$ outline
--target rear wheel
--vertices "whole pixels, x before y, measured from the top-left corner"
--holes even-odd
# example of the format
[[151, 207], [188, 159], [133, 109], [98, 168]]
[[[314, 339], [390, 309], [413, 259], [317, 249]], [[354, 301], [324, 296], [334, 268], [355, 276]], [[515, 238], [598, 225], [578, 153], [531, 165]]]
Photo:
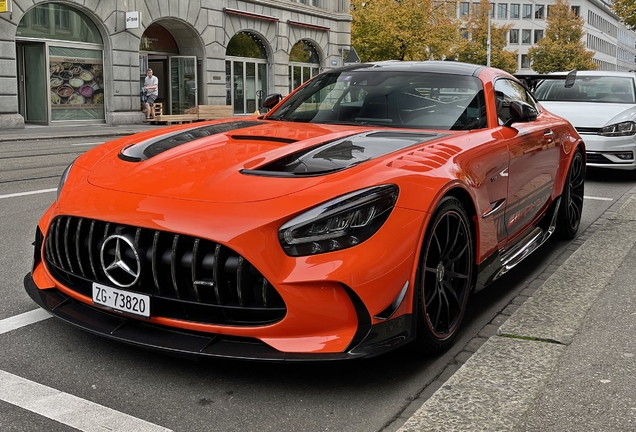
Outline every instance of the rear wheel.
[[585, 170], [583, 152], [578, 148], [572, 158], [564, 186], [562, 196], [559, 212], [557, 228], [557, 233], [562, 237], [568, 239], [574, 238], [579, 228], [582, 215], [584, 195]]
[[457, 332], [464, 315], [471, 286], [474, 259], [473, 254], [473, 241], [467, 215], [461, 202], [453, 197], [448, 197], [441, 201], [436, 210], [428, 230], [422, 249], [417, 280], [416, 300], [414, 304], [417, 309], [416, 314], [418, 322], [416, 344], [417, 350], [433, 352], [444, 350], [450, 346]]

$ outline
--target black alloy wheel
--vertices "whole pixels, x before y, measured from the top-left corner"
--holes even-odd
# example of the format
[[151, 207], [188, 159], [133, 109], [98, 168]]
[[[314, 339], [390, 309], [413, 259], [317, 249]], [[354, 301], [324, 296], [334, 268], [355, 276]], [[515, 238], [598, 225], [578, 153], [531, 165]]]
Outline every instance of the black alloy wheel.
[[421, 351], [436, 352], [448, 348], [456, 335], [464, 315], [471, 287], [474, 264], [473, 240], [467, 215], [461, 202], [453, 197], [447, 197], [440, 202], [432, 219], [423, 245], [418, 273], [417, 301], [415, 303], [418, 322], [416, 348]]
[[584, 196], [585, 166], [582, 152], [578, 147], [572, 158], [564, 186], [560, 205], [557, 231], [562, 238], [569, 239], [574, 238], [579, 228], [582, 215]]

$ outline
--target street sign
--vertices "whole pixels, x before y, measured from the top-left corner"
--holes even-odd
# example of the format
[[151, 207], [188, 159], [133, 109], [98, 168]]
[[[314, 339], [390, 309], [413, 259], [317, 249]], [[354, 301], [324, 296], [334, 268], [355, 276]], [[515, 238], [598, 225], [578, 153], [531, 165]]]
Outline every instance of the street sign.
[[360, 63], [361, 61], [354, 47], [352, 45], [351, 48], [347, 54], [345, 59], [344, 62], [345, 64], [354, 63]]
[[0, 13], [5, 12], [12, 12], [12, 0], [0, 0]]

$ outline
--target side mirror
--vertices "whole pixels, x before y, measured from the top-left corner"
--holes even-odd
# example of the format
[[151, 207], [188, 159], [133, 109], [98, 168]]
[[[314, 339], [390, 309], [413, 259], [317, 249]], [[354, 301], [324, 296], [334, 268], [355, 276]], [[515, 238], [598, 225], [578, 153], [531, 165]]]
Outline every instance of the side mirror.
[[273, 93], [275, 94], [270, 94], [266, 96], [263, 102], [263, 107], [269, 109], [270, 109], [277, 105], [282, 99], [282, 95], [278, 93]]
[[510, 101], [510, 112], [511, 118], [506, 122], [506, 126], [509, 126], [514, 123], [521, 122], [530, 122], [536, 120], [538, 113], [536, 109], [529, 104], [524, 102], [518, 101]]

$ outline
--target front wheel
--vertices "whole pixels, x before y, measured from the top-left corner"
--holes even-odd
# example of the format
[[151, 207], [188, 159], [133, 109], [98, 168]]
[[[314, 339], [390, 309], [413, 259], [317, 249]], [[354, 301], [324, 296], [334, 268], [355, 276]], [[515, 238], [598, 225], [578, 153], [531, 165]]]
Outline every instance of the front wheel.
[[563, 189], [562, 198], [560, 206], [557, 227], [557, 232], [562, 238], [569, 239], [574, 239], [579, 227], [582, 215], [584, 195], [585, 167], [582, 150], [577, 149], [573, 155]]
[[417, 326], [416, 348], [420, 351], [436, 352], [447, 349], [456, 335], [465, 312], [470, 291], [474, 264], [473, 249], [473, 241], [467, 215], [461, 202], [453, 197], [448, 197], [441, 201], [436, 210], [429, 226], [422, 248], [417, 279], [416, 297], [414, 304], [416, 308]]

